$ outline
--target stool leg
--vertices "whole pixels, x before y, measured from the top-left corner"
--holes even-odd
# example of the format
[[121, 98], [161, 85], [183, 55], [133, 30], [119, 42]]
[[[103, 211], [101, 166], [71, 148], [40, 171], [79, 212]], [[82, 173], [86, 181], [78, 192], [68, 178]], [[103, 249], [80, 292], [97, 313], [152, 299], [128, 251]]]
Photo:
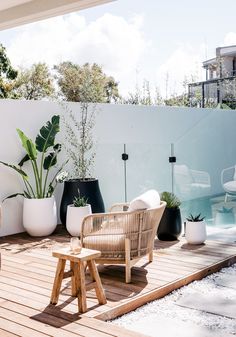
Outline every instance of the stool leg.
[[53, 304], [57, 304], [62, 281], [63, 280], [65, 264], [66, 264], [66, 260], [60, 259], [59, 259], [57, 264], [57, 268], [54, 281], [51, 297], [50, 303]]
[[102, 285], [98, 271], [94, 260], [90, 260], [92, 261], [87, 261], [90, 272], [92, 278], [96, 283], [95, 289], [97, 298], [98, 298], [99, 304], [106, 304], [107, 302], [103, 287], [102, 286]]
[[78, 302], [79, 312], [83, 313], [87, 311], [86, 294], [85, 275], [84, 270], [84, 266], [83, 262], [80, 261], [78, 264], [78, 285], [78, 290], [77, 294], [78, 298]]
[[79, 276], [78, 263], [71, 261], [70, 262], [70, 267], [72, 271], [73, 275], [71, 278], [72, 294], [73, 297], [76, 297], [78, 293], [79, 283]]

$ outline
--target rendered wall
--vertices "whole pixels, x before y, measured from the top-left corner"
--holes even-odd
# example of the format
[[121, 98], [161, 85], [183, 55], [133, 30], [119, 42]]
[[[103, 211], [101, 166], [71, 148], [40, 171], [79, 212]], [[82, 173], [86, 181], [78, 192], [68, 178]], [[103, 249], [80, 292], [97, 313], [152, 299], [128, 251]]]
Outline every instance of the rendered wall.
[[[235, 111], [186, 108], [154, 107], [103, 104], [98, 106], [98, 112], [94, 134], [97, 141], [96, 154], [95, 176], [99, 178], [100, 186], [107, 209], [114, 202], [124, 201], [124, 163], [121, 159], [124, 143], [129, 157], [127, 164], [127, 196], [129, 200], [148, 188], [155, 188], [161, 191], [171, 189], [171, 166], [168, 161], [170, 154], [171, 143], [174, 143], [174, 151], [177, 158], [177, 164], [183, 164], [192, 169], [208, 172], [211, 178], [211, 191], [212, 195], [223, 192], [220, 182], [220, 173], [223, 168], [233, 165], [236, 161], [236, 135], [235, 131], [236, 119]], [[15, 128], [21, 128], [26, 134], [34, 139], [40, 127], [54, 114], [61, 113], [62, 109], [58, 104], [53, 102], [5, 100], [0, 100], [0, 107], [1, 120], [0, 127], [0, 160], [15, 164], [22, 158], [23, 152]], [[16, 198], [7, 200], [3, 204], [3, 222], [0, 229], [0, 236], [23, 231], [21, 220], [22, 212], [22, 201], [20, 196]], [[0, 201], [7, 195], [23, 190], [20, 178], [12, 171], [0, 164]], [[58, 186], [56, 193], [58, 205], [61, 197], [62, 186]], [[75, 111], [79, 111], [78, 103], [71, 103], [70, 107]], [[63, 141], [64, 137], [62, 133], [59, 138]]]

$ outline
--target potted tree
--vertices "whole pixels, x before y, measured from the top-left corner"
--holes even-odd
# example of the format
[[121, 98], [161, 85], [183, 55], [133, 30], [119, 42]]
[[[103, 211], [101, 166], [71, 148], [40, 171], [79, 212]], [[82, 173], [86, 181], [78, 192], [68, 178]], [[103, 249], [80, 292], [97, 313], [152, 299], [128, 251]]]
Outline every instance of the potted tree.
[[66, 224], [66, 218], [67, 206], [73, 202], [74, 198], [79, 196], [77, 191], [79, 191], [81, 197], [85, 197], [90, 205], [93, 213], [101, 213], [105, 211], [102, 196], [100, 190], [98, 179], [92, 176], [95, 155], [93, 137], [92, 131], [95, 124], [95, 117], [96, 105], [88, 103], [85, 101], [80, 103], [80, 109], [79, 114], [74, 114], [72, 111], [65, 108], [65, 116], [63, 120], [66, 134], [65, 139], [65, 146], [68, 158], [72, 163], [70, 178], [64, 182], [64, 187], [60, 209], [60, 217], [63, 224]]
[[79, 196], [74, 198], [73, 203], [73, 204], [67, 206], [67, 210], [66, 225], [67, 231], [73, 236], [80, 236], [81, 230], [81, 225], [84, 217], [92, 213], [91, 209], [91, 205], [87, 203], [87, 199], [84, 198], [86, 197], [82, 197], [79, 195]]
[[[24, 134], [24, 132], [17, 128], [17, 131], [26, 154], [17, 166], [0, 161], [0, 163], [13, 169], [20, 174], [23, 180], [25, 188], [24, 193], [16, 193], [6, 198], [14, 197], [20, 194], [24, 196], [23, 213], [23, 226], [30, 235], [35, 236], [43, 236], [50, 235], [55, 229], [57, 224], [56, 205], [53, 193], [58, 182], [62, 182], [66, 178], [67, 174], [65, 172], [61, 172], [63, 168], [63, 165], [57, 169], [56, 173], [49, 179], [49, 174], [51, 170], [57, 164], [57, 156], [61, 149], [61, 144], [55, 144], [55, 138], [60, 129], [59, 125], [60, 121], [60, 116], [52, 116], [51, 121], [47, 121], [46, 125], [41, 128], [34, 142]], [[28, 161], [31, 163], [34, 180], [34, 183], [30, 182], [28, 174], [22, 168], [25, 162]]]
[[158, 240], [169, 241], [177, 240], [180, 234], [182, 229], [182, 225], [180, 209], [179, 207], [181, 203], [179, 199], [178, 199], [174, 193], [164, 191], [161, 195], [161, 200], [166, 202], [167, 204], [162, 217], [157, 231]]
[[204, 219], [206, 217], [202, 217], [201, 214], [199, 214], [195, 216], [191, 214], [190, 214], [188, 218], [186, 218], [187, 222], [186, 223], [186, 228], [185, 235], [186, 239], [189, 244], [203, 244], [206, 239], [206, 225]]

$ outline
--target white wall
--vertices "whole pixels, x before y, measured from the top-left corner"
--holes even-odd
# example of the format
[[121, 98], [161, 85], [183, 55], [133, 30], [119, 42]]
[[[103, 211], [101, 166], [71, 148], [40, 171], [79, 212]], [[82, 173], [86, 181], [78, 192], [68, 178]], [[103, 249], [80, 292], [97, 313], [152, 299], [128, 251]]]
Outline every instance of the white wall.
[[[100, 104], [94, 131], [97, 142], [97, 153], [95, 169], [95, 173], [99, 180], [106, 208], [114, 202], [124, 201], [124, 168], [121, 156], [123, 149], [123, 144], [127, 143], [127, 150], [129, 157], [127, 164], [127, 173], [128, 195], [129, 200], [144, 190], [152, 187], [159, 190], [170, 189], [171, 185], [171, 167], [167, 160], [170, 154], [170, 144], [174, 143], [178, 164], [187, 164], [190, 168], [209, 172], [212, 183], [212, 193], [218, 193], [222, 191], [219, 178], [222, 168], [232, 165], [236, 162], [236, 135], [235, 131], [236, 119], [236, 111], [186, 108], [154, 107]], [[0, 100], [0, 112], [1, 116], [0, 131], [0, 160], [15, 164], [21, 159], [24, 152], [21, 147], [16, 131], [18, 127], [34, 139], [40, 127], [53, 115], [61, 112], [61, 108], [57, 103], [51, 102], [24, 101], [14, 100]], [[22, 206], [21, 197], [4, 201], [3, 208], [3, 221], [0, 231], [0, 236], [23, 231], [21, 220]], [[22, 189], [22, 183], [18, 176], [12, 171], [0, 164], [0, 201], [6, 196]], [[58, 187], [56, 194], [58, 205], [61, 196], [62, 186]], [[79, 111], [78, 103], [71, 103], [71, 108], [75, 111]], [[60, 137], [63, 143], [63, 133]]]

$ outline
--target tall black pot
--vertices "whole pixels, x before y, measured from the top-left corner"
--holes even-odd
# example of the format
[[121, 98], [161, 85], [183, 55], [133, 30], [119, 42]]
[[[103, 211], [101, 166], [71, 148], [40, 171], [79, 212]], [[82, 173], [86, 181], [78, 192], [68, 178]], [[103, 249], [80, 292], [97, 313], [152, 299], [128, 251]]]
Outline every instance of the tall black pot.
[[83, 196], [87, 199], [89, 204], [90, 204], [92, 209], [92, 213], [102, 213], [105, 211], [103, 199], [99, 187], [99, 183], [97, 179], [87, 179], [83, 180], [79, 179], [72, 179], [64, 182], [64, 188], [60, 208], [60, 216], [62, 224], [66, 225], [66, 220], [67, 206], [73, 203], [73, 199], [80, 194], [81, 198]]
[[165, 210], [162, 217], [157, 231], [157, 235], [159, 239], [159, 240], [168, 241], [172, 241], [177, 240], [180, 234], [182, 229], [182, 225], [180, 209], [178, 208], [165, 208]]

